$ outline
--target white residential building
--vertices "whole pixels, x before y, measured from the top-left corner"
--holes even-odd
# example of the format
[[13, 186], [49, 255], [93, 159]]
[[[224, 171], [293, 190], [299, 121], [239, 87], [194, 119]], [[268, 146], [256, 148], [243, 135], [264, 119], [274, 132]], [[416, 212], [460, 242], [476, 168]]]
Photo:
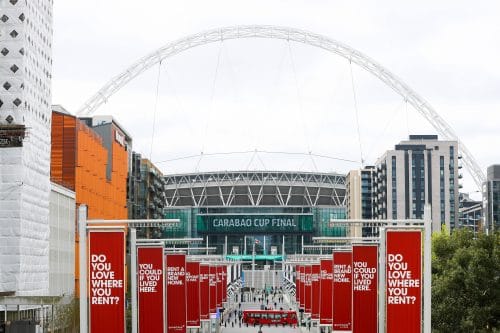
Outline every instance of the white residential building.
[[444, 224], [449, 231], [458, 226], [459, 192], [459, 180], [462, 176], [459, 173], [458, 141], [446, 141], [438, 140], [438, 135], [410, 135], [409, 140], [403, 141], [396, 145], [394, 150], [389, 150], [376, 162], [376, 169], [374, 193], [374, 207], [375, 217], [381, 219], [419, 219], [423, 218], [425, 204], [431, 204], [432, 211], [433, 231], [439, 231]]
[[49, 293], [49, 206], [50, 182], [51, 79], [52, 15], [53, 0], [0, 0], [0, 293], [23, 296], [36, 295], [45, 295]]

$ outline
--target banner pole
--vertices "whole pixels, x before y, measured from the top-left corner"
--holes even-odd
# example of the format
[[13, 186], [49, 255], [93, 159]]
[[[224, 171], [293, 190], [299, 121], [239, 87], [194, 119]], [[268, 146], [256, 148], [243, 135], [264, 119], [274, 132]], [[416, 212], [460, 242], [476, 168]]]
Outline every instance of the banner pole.
[[424, 311], [423, 316], [424, 322], [424, 326], [423, 333], [431, 333], [431, 311], [432, 303], [431, 299], [432, 273], [431, 271], [432, 267], [432, 260], [431, 251], [432, 241], [431, 237], [432, 233], [432, 224], [431, 205], [426, 204], [424, 208], [424, 233], [425, 231], [424, 240], [424, 268], [423, 266], [424, 274], [424, 301], [423, 299], [424, 307]]
[[137, 333], [138, 322], [137, 313], [138, 315], [137, 285], [137, 258], [136, 235], [136, 228], [130, 228], [130, 244], [131, 266], [130, 270], [131, 274], [131, 307], [132, 333]]
[[384, 333], [385, 331], [386, 316], [385, 312], [386, 290], [385, 291], [386, 283], [386, 230], [382, 226], [379, 230], [380, 241], [379, 264], [379, 297], [378, 301], [379, 305], [378, 326], [378, 333]]
[[88, 333], [88, 315], [87, 292], [87, 222], [87, 209], [86, 205], [81, 205], [78, 209], [78, 224], [79, 246], [79, 286], [80, 298], [79, 302], [80, 306], [80, 333]]

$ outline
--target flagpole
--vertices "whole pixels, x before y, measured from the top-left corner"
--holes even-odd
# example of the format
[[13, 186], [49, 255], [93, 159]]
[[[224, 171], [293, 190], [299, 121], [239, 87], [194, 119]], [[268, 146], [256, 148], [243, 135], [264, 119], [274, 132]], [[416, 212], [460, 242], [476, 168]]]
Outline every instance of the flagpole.
[[254, 239], [252, 250], [252, 292], [253, 294], [254, 285], [255, 285], [254, 281], [255, 273], [255, 241]]

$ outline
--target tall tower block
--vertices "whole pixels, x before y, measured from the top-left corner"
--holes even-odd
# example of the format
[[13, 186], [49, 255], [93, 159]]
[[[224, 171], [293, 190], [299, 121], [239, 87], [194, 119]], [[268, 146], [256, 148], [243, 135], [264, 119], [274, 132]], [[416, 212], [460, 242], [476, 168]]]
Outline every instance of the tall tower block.
[[53, 0], [0, 0], [0, 292], [15, 295], [44, 295], [48, 293], [49, 265], [49, 210], [50, 176], [51, 80], [52, 14]]

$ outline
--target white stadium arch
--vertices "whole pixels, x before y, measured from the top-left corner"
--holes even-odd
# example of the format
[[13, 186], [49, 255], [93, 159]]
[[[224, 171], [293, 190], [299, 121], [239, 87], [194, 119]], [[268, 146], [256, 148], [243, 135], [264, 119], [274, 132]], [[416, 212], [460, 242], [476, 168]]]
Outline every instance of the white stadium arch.
[[485, 176], [475, 159], [453, 130], [439, 114], [434, 110], [430, 104], [395, 75], [372, 59], [352, 47], [325, 36], [310, 32], [293, 28], [265, 25], [246, 25], [244, 26], [234, 26], [214, 29], [188, 36], [168, 44], [138, 60], [123, 72], [109, 80], [99, 91], [86, 101], [84, 105], [76, 112], [80, 116], [88, 116], [92, 114], [114, 94], [137, 76], [163, 60], [189, 49], [210, 43], [233, 39], [254, 38], [262, 38], [279, 39], [307, 44], [339, 55], [356, 64], [372, 74], [391, 88], [409, 103], [433, 126], [443, 139], [458, 141], [464, 164], [479, 189], [484, 181]]

